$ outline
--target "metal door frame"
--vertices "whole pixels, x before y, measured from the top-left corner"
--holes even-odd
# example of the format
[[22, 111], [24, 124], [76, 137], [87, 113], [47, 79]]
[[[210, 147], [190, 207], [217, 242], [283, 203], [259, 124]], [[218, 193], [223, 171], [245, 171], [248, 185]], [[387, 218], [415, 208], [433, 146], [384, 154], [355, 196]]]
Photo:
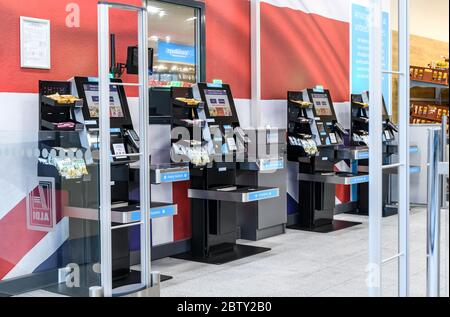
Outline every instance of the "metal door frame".
[[[100, 208], [101, 282], [104, 296], [108, 297], [124, 295], [128, 293], [133, 293], [152, 287], [151, 266], [151, 248], [150, 225], [150, 158], [148, 139], [148, 119], [149, 115], [148, 86], [148, 19], [146, 6], [136, 6], [118, 3], [99, 1], [98, 6], [98, 44], [99, 112], [100, 148]], [[123, 293], [114, 293], [112, 286], [112, 259], [111, 208], [111, 180], [110, 125], [109, 106], [111, 81], [109, 75], [110, 48], [109, 25], [109, 8], [138, 12], [139, 84], [122, 84], [126, 86], [139, 86], [139, 106], [140, 114], [139, 123], [140, 153], [135, 155], [140, 157], [139, 163], [140, 167], [140, 222], [134, 223], [129, 226], [140, 226], [141, 256], [141, 285], [132, 285]]]
[[[370, 136], [369, 144], [370, 158], [369, 174], [370, 176], [369, 189], [369, 277], [368, 281], [369, 295], [373, 297], [382, 297], [382, 266], [397, 260], [399, 264], [398, 295], [406, 298], [410, 293], [409, 250], [410, 204], [410, 177], [409, 168], [410, 164], [409, 151], [410, 94], [409, 57], [410, 48], [409, 41], [409, 0], [398, 0], [399, 36], [399, 71], [383, 70], [381, 60], [382, 36], [382, 0], [370, 0], [370, 42], [370, 64], [369, 68], [370, 88], [370, 99], [374, 106], [372, 111], [369, 130]], [[399, 109], [399, 163], [385, 166], [382, 160], [382, 119], [382, 74], [399, 75], [399, 106], [406, 109]], [[398, 253], [387, 259], [382, 258], [382, 184], [383, 169], [398, 168], [399, 199], [398, 203], [399, 221], [399, 240]]]

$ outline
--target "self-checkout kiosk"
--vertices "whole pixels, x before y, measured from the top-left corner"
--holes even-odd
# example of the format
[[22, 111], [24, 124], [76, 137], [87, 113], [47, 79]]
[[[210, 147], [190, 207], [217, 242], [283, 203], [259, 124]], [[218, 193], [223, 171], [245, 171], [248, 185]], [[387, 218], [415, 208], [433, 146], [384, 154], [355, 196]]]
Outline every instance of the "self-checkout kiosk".
[[248, 137], [246, 157], [244, 162], [238, 163], [237, 178], [237, 184], [252, 187], [275, 187], [279, 188], [280, 196], [271, 200], [257, 201], [250, 203], [237, 205], [237, 219], [239, 235], [241, 239], [256, 241], [285, 233], [287, 220], [286, 208], [287, 200], [287, 188], [286, 143], [286, 129], [264, 128], [257, 129], [246, 129], [245, 132]]
[[[139, 186], [140, 175], [138, 157], [133, 155], [139, 153], [140, 140], [134, 129], [124, 87], [119, 79], [113, 79], [110, 92], [111, 142], [112, 164], [111, 171], [112, 183], [113, 212], [121, 212], [129, 215], [125, 222], [138, 221], [139, 213]], [[85, 102], [84, 114], [88, 135], [92, 135], [89, 139], [96, 140], [98, 131], [98, 86], [96, 79], [76, 77], [74, 81], [79, 95]], [[170, 183], [189, 180], [190, 174], [188, 164], [172, 164], [164, 162], [153, 163], [150, 156], [150, 176], [151, 184], [155, 186]], [[127, 234], [126, 239], [120, 237], [120, 241], [113, 238], [113, 257], [115, 252], [126, 254], [130, 257], [130, 251], [140, 252], [137, 250], [130, 250], [130, 244], [134, 246], [140, 237], [139, 226], [125, 230]], [[178, 206], [170, 202], [160, 202], [152, 199], [149, 217], [153, 219], [176, 216], [178, 212]], [[163, 275], [161, 279], [166, 280], [171, 277]], [[118, 247], [116, 251], [114, 247], [115, 243]], [[128, 257], [128, 266], [131, 261]], [[94, 148], [97, 146], [94, 141]]]
[[[99, 217], [99, 90], [97, 78], [76, 77], [68, 82], [58, 82], [40, 81], [40, 123], [39, 144], [42, 155], [39, 159], [38, 171], [39, 177], [51, 177], [55, 179], [56, 189], [67, 192], [68, 202], [63, 206], [62, 217], [69, 217], [69, 239], [79, 243], [79, 237], [88, 237], [83, 239], [84, 247], [77, 246], [78, 250], [89, 250], [84, 252], [72, 252], [76, 258], [64, 259], [57, 266], [64, 267], [70, 263], [82, 264], [83, 275], [87, 280], [81, 285], [90, 285], [100, 277], [90, 269], [98, 261], [99, 235], [98, 221]], [[130, 241], [133, 237], [131, 229], [126, 226], [139, 222], [141, 215], [139, 203], [139, 195], [133, 195], [133, 189], [139, 188], [139, 171], [137, 167], [140, 139], [134, 129], [124, 87], [120, 79], [111, 79], [110, 92], [111, 145], [109, 150], [111, 154], [112, 242], [112, 267], [113, 289], [140, 281], [140, 273], [130, 269]], [[152, 173], [151, 178], [153, 183], [158, 184], [179, 179], [181, 173], [185, 179], [189, 179], [189, 170], [180, 166], [164, 168], [158, 165]], [[148, 216], [153, 218], [173, 216], [177, 213], [177, 206], [171, 203], [152, 202]], [[71, 290], [61, 284], [56, 291], [71, 294]]]
[[[360, 94], [353, 94], [351, 97], [351, 146], [368, 147], [369, 143], [369, 115], [370, 111], [369, 92], [364, 92]], [[382, 136], [383, 148], [383, 165], [388, 165], [392, 164], [394, 156], [398, 153], [398, 146], [396, 138], [398, 131], [398, 127], [392, 122], [387, 110], [386, 104], [383, 97], [383, 107], [382, 111], [383, 125], [383, 132]], [[386, 217], [396, 214], [398, 210], [396, 205], [392, 201], [392, 185], [393, 175], [398, 170], [394, 169], [383, 169], [383, 216]], [[355, 213], [362, 215], [368, 215], [369, 209], [368, 193], [369, 189], [368, 184], [363, 183], [358, 185], [354, 190], [356, 195], [353, 199], [359, 203]], [[353, 167], [354, 171], [368, 172], [369, 160], [367, 159], [358, 161]], [[419, 173], [421, 168], [415, 166], [411, 166], [410, 170], [412, 174]], [[418, 151], [417, 146], [410, 146], [410, 152], [414, 153]]]
[[[38, 173], [40, 177], [53, 177], [56, 181], [56, 188], [68, 192], [68, 204], [63, 209], [62, 216], [71, 218], [69, 236], [84, 236], [81, 231], [91, 236], [90, 241], [84, 241], [89, 246], [98, 245], [98, 227], [93, 220], [98, 220], [99, 171], [98, 166], [99, 137], [98, 130], [98, 84], [87, 79], [76, 78], [74, 82], [58, 82], [40, 81], [40, 125], [41, 129], [39, 139], [41, 153], [50, 153], [39, 158]], [[117, 85], [111, 89], [111, 115], [113, 123], [111, 149], [116, 155], [111, 169], [112, 173], [113, 220], [116, 224], [131, 221], [131, 215], [134, 211], [138, 211], [137, 202], [130, 202], [128, 192], [128, 166], [130, 162], [124, 154], [136, 151], [135, 147], [137, 143], [131, 143], [127, 138], [127, 133], [133, 129], [124, 93]], [[113, 278], [117, 281], [128, 277], [130, 273], [130, 265], [128, 247], [128, 231], [124, 229], [116, 229], [111, 236], [114, 245], [112, 266]], [[86, 250], [93, 250], [92, 254], [79, 255], [84, 258], [73, 259], [76, 263], [89, 264], [99, 262], [93, 247]], [[61, 96], [74, 95], [79, 97], [70, 102], [54, 99], [54, 95]]]
[[267, 251], [270, 249], [237, 244], [237, 206], [264, 200], [268, 201], [279, 197], [280, 192], [278, 187], [263, 187], [242, 185], [238, 184], [237, 176], [238, 170], [238, 161], [244, 161], [247, 150], [248, 136], [240, 126], [230, 86], [225, 84], [210, 84], [200, 83], [192, 88], [172, 88], [173, 106], [173, 133], [172, 158], [176, 161], [190, 162], [191, 172], [191, 186], [189, 190], [189, 197], [191, 201], [192, 232], [191, 251], [185, 254], [180, 254], [177, 258], [215, 264], [221, 264]]
[[339, 161], [356, 159], [362, 154], [361, 149], [345, 147], [345, 140], [348, 136], [348, 132], [338, 123], [330, 92], [320, 87], [313, 89], [309, 89], [299, 92], [288, 92], [288, 161], [298, 163], [298, 211], [290, 221], [288, 228], [321, 232], [330, 232], [359, 224], [352, 222], [338, 221], [334, 219], [334, 215], [355, 209], [356, 205], [352, 202], [336, 204], [336, 185], [350, 185], [362, 183], [367, 183], [369, 179], [367, 173], [337, 172], [335, 166]]

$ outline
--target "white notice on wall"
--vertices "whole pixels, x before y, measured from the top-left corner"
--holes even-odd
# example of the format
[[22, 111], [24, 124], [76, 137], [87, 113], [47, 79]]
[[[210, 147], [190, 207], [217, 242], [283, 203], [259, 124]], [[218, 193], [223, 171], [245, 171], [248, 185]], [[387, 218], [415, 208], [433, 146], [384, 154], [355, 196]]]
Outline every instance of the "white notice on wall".
[[50, 22], [51, 21], [26, 17], [20, 17], [20, 33], [21, 55], [21, 67], [26, 68], [49, 69], [51, 68], [50, 55]]

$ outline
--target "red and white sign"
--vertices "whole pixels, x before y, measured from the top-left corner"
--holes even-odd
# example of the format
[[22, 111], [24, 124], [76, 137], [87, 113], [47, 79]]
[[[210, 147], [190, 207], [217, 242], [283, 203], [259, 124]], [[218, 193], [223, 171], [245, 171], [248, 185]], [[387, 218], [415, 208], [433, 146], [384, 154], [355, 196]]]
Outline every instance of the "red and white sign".
[[27, 195], [27, 225], [29, 230], [49, 232], [53, 230], [56, 224], [55, 192], [55, 182], [53, 178], [39, 178], [39, 185]]

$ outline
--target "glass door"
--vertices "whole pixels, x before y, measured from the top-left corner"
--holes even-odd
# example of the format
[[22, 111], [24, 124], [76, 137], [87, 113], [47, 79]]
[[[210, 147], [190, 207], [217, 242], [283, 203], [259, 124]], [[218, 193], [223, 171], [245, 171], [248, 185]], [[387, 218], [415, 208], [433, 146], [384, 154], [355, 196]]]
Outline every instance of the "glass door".
[[[36, 105], [40, 110], [39, 130], [10, 131], [0, 131], [1, 140], [0, 149], [0, 163], [3, 167], [0, 179], [0, 296], [89, 296], [89, 287], [100, 286], [100, 265], [98, 177], [98, 166], [93, 162], [86, 136], [83, 132], [82, 123], [65, 116], [71, 112], [72, 104], [61, 105], [46, 96], [62, 90], [70, 95], [70, 82], [40, 82], [40, 96], [35, 98]], [[74, 122], [73, 127], [63, 126], [63, 122]]]
[[159, 124], [169, 124], [171, 116], [168, 97], [171, 86], [188, 87], [205, 80], [205, 53], [204, 4], [197, 1], [157, 0], [147, 0], [148, 20], [148, 44], [154, 53], [152, 74], [149, 79], [150, 91], [150, 123]]

